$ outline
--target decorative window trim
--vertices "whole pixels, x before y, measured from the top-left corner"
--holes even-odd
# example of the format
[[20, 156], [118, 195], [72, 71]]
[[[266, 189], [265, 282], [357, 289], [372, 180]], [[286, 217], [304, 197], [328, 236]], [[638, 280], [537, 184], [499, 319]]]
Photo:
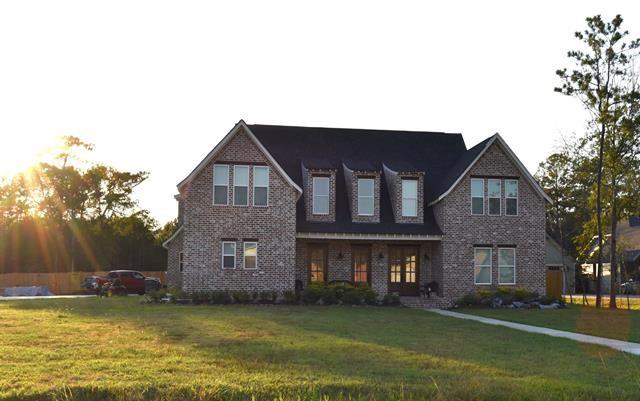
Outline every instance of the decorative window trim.
[[179, 272], [181, 272], [182, 273], [184, 269], [184, 252], [182, 251], [178, 253], [179, 263]]
[[[357, 216], [370, 217], [375, 216], [375, 204], [376, 194], [375, 177], [367, 176], [365, 177], [357, 177], [356, 183], [357, 197], [356, 203], [357, 209]], [[360, 198], [372, 199], [372, 209], [371, 213], [361, 213], [360, 208]], [[360, 181], [363, 180], [371, 181], [372, 185], [372, 195], [361, 195], [360, 190]]]
[[[516, 285], [517, 280], [516, 275], [517, 257], [516, 252], [517, 252], [515, 247], [498, 247], [498, 284], [503, 285]], [[513, 251], [513, 265], [500, 265], [500, 251], [507, 249]], [[501, 276], [499, 271], [503, 268], [513, 268], [513, 282], [502, 282], [500, 279]]]
[[[401, 177], [401, 183], [400, 187], [401, 195], [401, 217], [405, 217], [412, 218], [418, 217], [419, 213], [418, 206], [419, 208], [418, 201], [419, 182], [418, 178], [408, 177]], [[415, 197], [409, 197], [405, 196], [404, 191], [404, 182], [411, 182], [409, 181], [415, 182], [416, 188], [416, 193]], [[403, 206], [405, 200], [413, 200], [415, 204], [415, 214], [406, 214]]]
[[[505, 216], [516, 216], [516, 218], [519, 214], [519, 180], [517, 179], [506, 179], [505, 182]], [[515, 199], [516, 201], [516, 213], [514, 214], [508, 214], [507, 211], [507, 204], [506, 206], [507, 199]], [[506, 188], [507, 186], [507, 182], [514, 182], [516, 186], [516, 195], [515, 197], [511, 197], [507, 196], [507, 192]]]
[[[218, 206], [224, 206], [229, 205], [229, 195], [230, 197], [229, 182], [230, 166], [226, 164], [214, 164], [213, 169], [213, 197], [212, 201], [213, 205]], [[221, 167], [226, 168], [227, 176], [226, 185], [216, 185], [216, 179], [215, 172], [217, 167]], [[226, 192], [225, 203], [216, 203], [215, 199], [215, 195], [216, 187], [224, 187], [226, 188]]]
[[[312, 192], [311, 196], [312, 210], [312, 215], [330, 215], [331, 207], [330, 201], [331, 189], [331, 177], [324, 175], [312, 175]], [[327, 195], [316, 195], [316, 180], [326, 180], [328, 189]], [[316, 211], [316, 207], [315, 200], [317, 198], [327, 198], [327, 212], [323, 213]]]
[[[236, 260], [237, 246], [236, 242], [232, 241], [222, 241], [221, 244], [221, 268], [224, 269], [235, 269], [236, 267]], [[225, 256], [232, 256], [233, 258], [233, 267], [225, 267], [224, 264], [224, 260]], [[233, 245], [234, 253], [232, 254], [225, 254], [225, 244], [231, 244]]]
[[[471, 199], [470, 203], [471, 215], [477, 216], [481, 216], [485, 215], [485, 194], [486, 194], [484, 181], [486, 181], [482, 178], [471, 178], [470, 183], [470, 199]], [[482, 183], [482, 195], [481, 197], [477, 196], [473, 196], [473, 183], [478, 181]], [[474, 213], [473, 208], [473, 200], [475, 199], [478, 198], [482, 199], [482, 213]]]
[[[487, 179], [487, 215], [492, 216], [502, 216], [502, 181], [499, 179]], [[492, 181], [494, 183], [498, 182], [499, 188], [499, 193], [497, 197], [491, 196], [491, 192], [490, 190]], [[499, 211], [497, 214], [491, 212], [491, 199], [498, 199]]]
[[[233, 178], [233, 206], [240, 206], [244, 207], [249, 206], [249, 186], [250, 178], [249, 180], [250, 169], [248, 165], [234, 165]], [[247, 180], [246, 185], [236, 185], [237, 170], [246, 168], [247, 172]], [[246, 188], [247, 197], [246, 204], [236, 203], [236, 188]]]
[[[256, 241], [245, 241], [247, 242], [243, 242], [243, 269], [252, 270], [256, 270], [258, 267], [258, 242]], [[255, 267], [246, 267], [246, 262], [247, 254], [246, 256], [247, 246], [249, 244], [254, 244], [256, 249], [256, 253], [255, 258], [256, 258]]]
[[[473, 268], [474, 284], [477, 285], [492, 285], [492, 267], [493, 249], [490, 247], [474, 247], [474, 270]], [[489, 265], [476, 265], [476, 250], [489, 250]], [[489, 282], [477, 282], [477, 276], [475, 271], [476, 267], [489, 267]]]
[[[269, 207], [269, 190], [270, 170], [268, 166], [253, 166], [253, 207]], [[256, 205], [256, 198], [255, 194], [256, 188], [266, 188], [267, 195], [266, 200], [266, 205]], [[265, 169], [267, 173], [267, 182], [266, 186], [256, 185], [256, 169]]]

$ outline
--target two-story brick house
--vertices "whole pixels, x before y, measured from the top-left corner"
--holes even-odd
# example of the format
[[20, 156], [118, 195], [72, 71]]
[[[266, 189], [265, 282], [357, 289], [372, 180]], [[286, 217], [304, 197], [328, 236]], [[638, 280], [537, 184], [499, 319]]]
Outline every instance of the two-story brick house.
[[168, 250], [168, 284], [189, 291], [214, 289], [291, 290], [298, 284], [340, 280], [369, 283], [380, 295], [392, 292], [405, 296], [418, 296], [425, 283], [437, 282], [440, 304], [450, 302], [476, 289], [499, 286], [520, 286], [541, 293], [545, 291], [545, 245], [544, 202], [550, 200], [498, 133], [467, 150], [461, 135], [441, 133], [252, 125], [240, 121], [188, 176], [178, 184], [179, 229], [164, 245]]

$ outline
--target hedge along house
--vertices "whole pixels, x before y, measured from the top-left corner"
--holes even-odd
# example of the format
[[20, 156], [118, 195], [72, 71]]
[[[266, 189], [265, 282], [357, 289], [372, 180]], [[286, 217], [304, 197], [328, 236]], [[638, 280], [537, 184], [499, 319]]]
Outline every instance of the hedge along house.
[[541, 293], [545, 292], [545, 226], [544, 203], [549, 199], [498, 133], [467, 150], [461, 134], [259, 125], [248, 125], [241, 120], [178, 186], [178, 230], [163, 244], [168, 250], [168, 284], [188, 291], [225, 289], [234, 290], [289, 290], [316, 282], [348, 281], [354, 283], [367, 283], [380, 294], [397, 293], [408, 301], [422, 302], [418, 297], [429, 282], [438, 292], [428, 305], [442, 306], [476, 289], [500, 286], [519, 286]]

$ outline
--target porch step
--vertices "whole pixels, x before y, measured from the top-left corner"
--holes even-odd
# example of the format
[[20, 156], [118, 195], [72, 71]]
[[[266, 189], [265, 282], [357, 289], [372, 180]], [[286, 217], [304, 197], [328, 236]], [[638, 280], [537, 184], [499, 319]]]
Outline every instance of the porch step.
[[436, 296], [432, 296], [429, 298], [418, 296], [404, 296], [399, 298], [402, 305], [412, 308], [425, 309], [423, 308], [432, 309], [444, 309], [448, 308], [452, 306], [450, 301], [446, 299]]

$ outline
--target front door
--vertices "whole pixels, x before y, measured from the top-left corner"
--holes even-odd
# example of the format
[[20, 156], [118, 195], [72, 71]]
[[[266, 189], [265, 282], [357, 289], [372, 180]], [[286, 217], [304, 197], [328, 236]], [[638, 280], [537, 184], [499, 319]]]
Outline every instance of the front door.
[[419, 268], [419, 257], [418, 259], [419, 249], [417, 246], [389, 246], [389, 291], [398, 293], [402, 296], [415, 296], [419, 295], [419, 280], [418, 276]]
[[308, 251], [308, 259], [309, 281], [311, 283], [326, 283], [328, 270], [327, 267], [328, 263], [328, 248], [327, 244], [309, 244]]

